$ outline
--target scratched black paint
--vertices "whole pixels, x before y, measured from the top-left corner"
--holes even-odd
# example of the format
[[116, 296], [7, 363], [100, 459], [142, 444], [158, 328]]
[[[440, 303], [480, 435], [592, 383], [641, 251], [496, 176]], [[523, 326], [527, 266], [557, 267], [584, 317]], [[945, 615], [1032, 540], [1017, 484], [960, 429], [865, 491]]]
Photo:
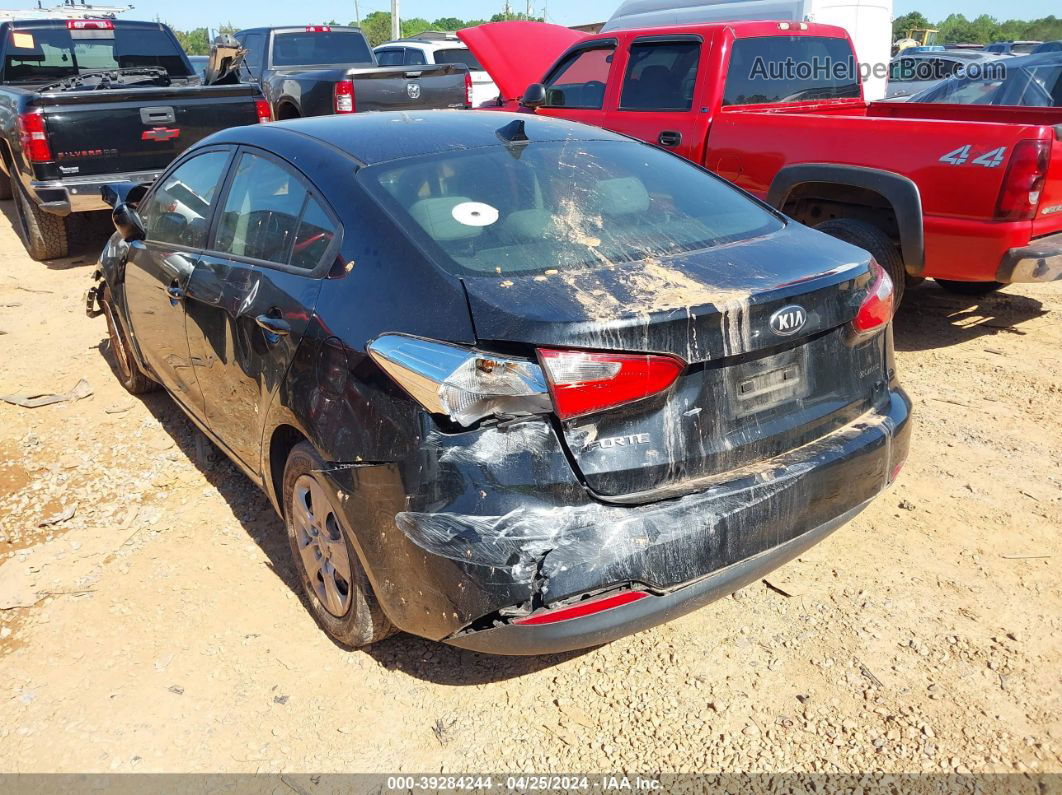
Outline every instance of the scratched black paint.
[[[378, 599], [396, 626], [429, 638], [455, 641], [531, 610], [632, 583], [661, 594], [787, 543], [863, 505], [885, 487], [908, 448], [910, 404], [895, 378], [890, 330], [859, 342], [847, 329], [869, 282], [866, 253], [789, 222], [780, 232], [755, 240], [658, 264], [683, 270], [721, 295], [718, 301], [677, 308], [632, 293], [625, 275], [605, 268], [594, 278], [635, 307], [628, 316], [597, 318], [559, 281], [460, 279], [439, 268], [353, 179], [364, 163], [466, 147], [504, 145], [494, 133], [511, 116], [485, 113], [385, 114], [228, 130], [202, 146], [261, 147], [296, 169], [331, 208], [343, 229], [333, 257], [308, 275], [232, 260], [212, 251], [181, 251], [188, 289], [181, 307], [161, 304], [158, 257], [167, 255], [148, 242], [139, 258], [115, 235], [100, 261], [103, 275], [131, 332], [141, 365], [163, 383], [187, 412], [280, 505], [276, 484], [293, 441], [305, 437], [329, 463], [327, 477]], [[532, 356], [535, 344], [677, 354], [691, 364], [667, 394], [628, 407], [563, 423], [550, 416], [465, 429], [428, 414], [370, 360], [365, 346], [382, 332], [398, 332]], [[527, 118], [529, 147], [537, 140], [619, 140], [607, 132], [564, 122]], [[808, 314], [798, 338], [771, 337], [767, 319], [779, 307], [797, 302]], [[269, 343], [252, 318], [273, 308], [290, 321], [291, 335]], [[493, 651], [515, 650], [500, 640], [481, 643]]]

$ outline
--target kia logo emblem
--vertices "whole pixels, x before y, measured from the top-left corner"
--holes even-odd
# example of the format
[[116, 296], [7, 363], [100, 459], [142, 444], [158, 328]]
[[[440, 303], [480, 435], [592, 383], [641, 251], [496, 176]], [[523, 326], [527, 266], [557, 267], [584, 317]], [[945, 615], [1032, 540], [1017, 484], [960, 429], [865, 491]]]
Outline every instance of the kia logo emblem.
[[406, 86], [408, 97], [415, 100], [419, 98], [421, 93], [421, 89], [419, 84], [413, 83], [407, 83], [407, 88]]
[[778, 310], [772, 314], [769, 321], [772, 330], [776, 335], [787, 336], [797, 333], [805, 324], [807, 320], [807, 313], [802, 307], [795, 305], [789, 305]]

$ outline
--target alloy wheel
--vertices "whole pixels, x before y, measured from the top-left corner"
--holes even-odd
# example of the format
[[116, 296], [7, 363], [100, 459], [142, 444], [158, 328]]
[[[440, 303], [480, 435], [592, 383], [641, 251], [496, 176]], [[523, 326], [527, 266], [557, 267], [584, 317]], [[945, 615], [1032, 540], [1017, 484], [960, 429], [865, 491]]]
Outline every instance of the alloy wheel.
[[292, 515], [297, 545], [307, 580], [324, 609], [337, 618], [343, 617], [350, 608], [353, 594], [351, 564], [347, 544], [332, 505], [319, 481], [310, 474], [303, 474], [294, 483]]

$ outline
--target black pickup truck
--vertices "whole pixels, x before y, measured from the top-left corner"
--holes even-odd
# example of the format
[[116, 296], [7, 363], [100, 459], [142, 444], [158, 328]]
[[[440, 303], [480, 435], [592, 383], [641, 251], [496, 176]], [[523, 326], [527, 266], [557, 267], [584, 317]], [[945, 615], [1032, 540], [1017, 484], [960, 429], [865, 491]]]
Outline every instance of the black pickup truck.
[[101, 185], [125, 181], [144, 183], [153, 181], [180, 152], [209, 134], [228, 127], [270, 121], [270, 113], [258, 87], [248, 84], [204, 85], [170, 29], [163, 24], [120, 20], [59, 19], [4, 22], [0, 27], [0, 167], [10, 180], [0, 177], [0, 198], [14, 198], [17, 229], [30, 255], [39, 261], [64, 256], [67, 251], [67, 220], [72, 213], [109, 209], [100, 196]]
[[310, 25], [299, 27], [254, 28], [236, 32], [235, 37], [247, 51], [244, 64], [252, 79], [259, 83], [278, 120], [302, 117], [380, 110], [418, 110], [440, 108], [466, 108], [471, 106], [472, 81], [467, 67], [462, 64], [447, 64], [389, 67], [381, 67], [361, 30], [353, 27]]

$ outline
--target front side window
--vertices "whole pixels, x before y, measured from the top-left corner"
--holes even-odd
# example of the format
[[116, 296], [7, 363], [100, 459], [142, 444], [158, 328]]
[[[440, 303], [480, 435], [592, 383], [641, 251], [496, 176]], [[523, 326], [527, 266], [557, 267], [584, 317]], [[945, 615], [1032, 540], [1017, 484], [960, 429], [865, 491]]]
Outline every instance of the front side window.
[[149, 198], [142, 202], [139, 211], [147, 233], [147, 240], [193, 248], [205, 247], [212, 211], [230, 154], [224, 151], [212, 151], [193, 157], [183, 163], [166, 177]]
[[732, 186], [679, 158], [644, 144], [616, 141], [532, 142], [515, 157], [509, 149], [499, 146], [459, 153], [416, 158], [362, 168], [357, 177], [395, 219], [398, 228], [420, 242], [441, 267], [460, 277], [496, 277], [500, 274], [545, 274], [583, 271], [623, 263], [646, 261], [759, 236], [782, 228], [782, 221]]
[[637, 43], [631, 46], [627, 71], [623, 83], [620, 107], [625, 110], [649, 110], [682, 111], [691, 109], [701, 43], [696, 41]]
[[240, 157], [223, 209], [213, 249], [236, 256], [281, 264], [288, 263], [307, 192], [300, 181], [289, 171], [271, 160], [257, 155], [246, 153]]
[[245, 62], [247, 66], [256, 77], [259, 73], [262, 66], [262, 57], [265, 41], [265, 33], [250, 33], [242, 37], [241, 43], [247, 51], [245, 58]]
[[272, 62], [274, 66], [327, 65], [334, 64], [371, 64], [373, 60], [367, 41], [361, 33], [352, 31], [348, 32], [337, 31], [333, 32], [303, 32], [279, 33], [274, 36]]
[[585, 49], [571, 54], [559, 68], [546, 85], [545, 107], [558, 107], [592, 109], [601, 109], [610, 67], [614, 56], [614, 45], [605, 48]]
[[740, 105], [856, 98], [860, 97], [859, 73], [852, 49], [847, 39], [813, 36], [769, 36], [734, 40], [724, 91], [723, 105]]

